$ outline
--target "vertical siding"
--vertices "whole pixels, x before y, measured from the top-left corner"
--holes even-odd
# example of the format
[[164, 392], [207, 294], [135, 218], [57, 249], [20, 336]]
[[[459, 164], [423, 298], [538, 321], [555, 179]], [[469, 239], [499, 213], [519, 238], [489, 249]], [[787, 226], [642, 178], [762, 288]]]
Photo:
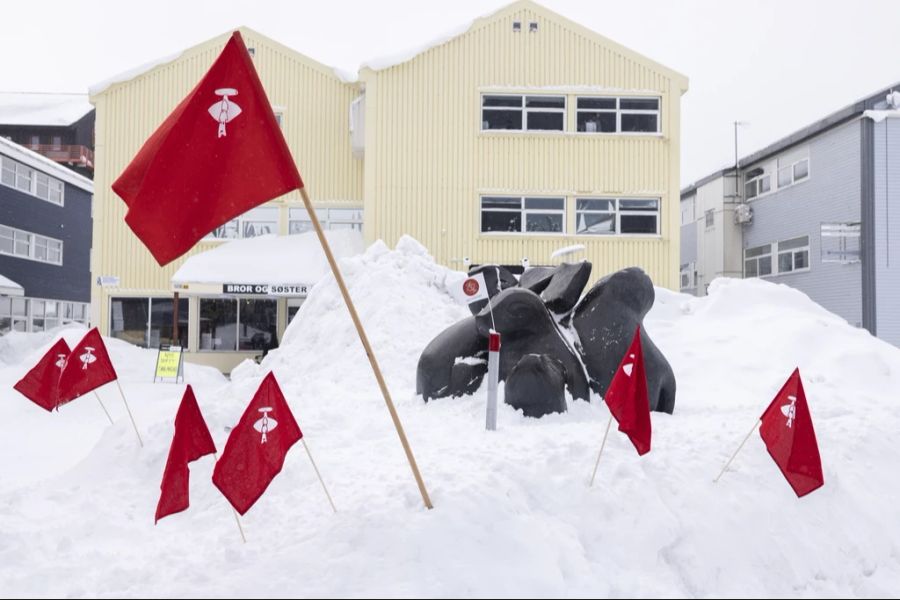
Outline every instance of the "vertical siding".
[[[187, 51], [174, 61], [156, 68], [130, 81], [114, 85], [92, 99], [96, 107], [96, 151], [93, 274], [121, 277], [120, 289], [92, 287], [92, 319], [105, 333], [108, 327], [108, 296], [122, 294], [169, 295], [171, 277], [187, 257], [215, 246], [215, 243], [200, 243], [185, 257], [161, 268], [124, 223], [125, 205], [110, 189], [111, 184], [135, 155], [145, 140], [202, 77], [225, 45], [227, 35]], [[255, 49], [254, 62], [271, 103], [284, 111], [283, 124], [285, 136], [312, 198], [318, 203], [362, 202], [362, 163], [351, 156], [348, 127], [348, 106], [358, 94], [357, 86], [343, 83], [329, 70], [249, 30], [241, 29], [247, 46]], [[299, 195], [292, 193], [272, 203], [277, 206], [299, 203]]]
[[[678, 289], [680, 214], [678, 207], [680, 116], [680, 90], [668, 76], [631, 56], [529, 6], [480, 21], [467, 33], [400, 65], [363, 75], [367, 85], [365, 190], [367, 238], [393, 244], [405, 233], [413, 234], [444, 264], [461, 270], [464, 257], [475, 263], [494, 262], [516, 264], [525, 256], [534, 264], [549, 264], [552, 251], [576, 243], [585, 244], [596, 277], [633, 264], [645, 268], [658, 285]], [[661, 97], [662, 136], [594, 136], [558, 133], [481, 133], [480, 93], [503, 90], [508, 92], [562, 89], [567, 96], [571, 128], [577, 87], [605, 87], [612, 93], [647, 93]], [[501, 193], [566, 195], [568, 231], [574, 231], [575, 196], [584, 195], [661, 197], [660, 237], [636, 237], [480, 235], [480, 193]], [[512, 21], [522, 21], [523, 33], [512, 32]], [[538, 33], [527, 32], [531, 20], [539, 23]]]
[[821, 134], [810, 142], [810, 179], [749, 202], [753, 212], [753, 222], [744, 229], [744, 249], [801, 236], [808, 235], [810, 240], [810, 271], [771, 277], [770, 281], [787, 284], [804, 292], [821, 305], [857, 326], [862, 325], [861, 268], [859, 262], [847, 265], [821, 262], [821, 243], [820, 228], [822, 222], [858, 222], [860, 218], [860, 121], [853, 121]]
[[900, 119], [888, 119], [874, 125], [874, 190], [875, 194], [874, 227], [875, 245], [874, 249], [877, 334], [880, 338], [900, 347]]

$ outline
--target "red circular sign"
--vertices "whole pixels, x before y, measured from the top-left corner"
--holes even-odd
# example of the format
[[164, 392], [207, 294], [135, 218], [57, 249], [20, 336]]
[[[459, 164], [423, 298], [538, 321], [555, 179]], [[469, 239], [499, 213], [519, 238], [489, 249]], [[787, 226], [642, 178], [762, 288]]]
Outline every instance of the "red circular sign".
[[467, 279], [463, 285], [463, 291], [466, 295], [470, 297], [478, 294], [480, 286], [476, 279]]

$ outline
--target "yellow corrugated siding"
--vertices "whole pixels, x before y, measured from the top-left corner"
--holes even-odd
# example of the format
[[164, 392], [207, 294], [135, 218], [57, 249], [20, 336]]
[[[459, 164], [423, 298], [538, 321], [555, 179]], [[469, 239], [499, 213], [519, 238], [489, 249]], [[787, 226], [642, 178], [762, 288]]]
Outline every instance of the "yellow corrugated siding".
[[[111, 275], [121, 277], [119, 289], [92, 287], [92, 321], [106, 332], [109, 323], [108, 297], [112, 295], [168, 295], [171, 277], [186, 257], [216, 246], [216, 242], [200, 243], [183, 258], [161, 268], [124, 223], [125, 205], [111, 190], [110, 185], [135, 155], [146, 139], [202, 77], [223, 48], [228, 36], [223, 36], [184, 52], [179, 58], [124, 83], [115, 84], [92, 98], [96, 108], [96, 158], [92, 266], [92, 275]], [[317, 205], [362, 204], [362, 162], [352, 158], [347, 126], [349, 104], [358, 94], [357, 86], [341, 82], [331, 71], [247, 29], [241, 29], [247, 46], [255, 49], [254, 63], [273, 105], [284, 109], [283, 125], [286, 138], [313, 199]], [[286, 205], [301, 205], [297, 194], [293, 193], [271, 203], [282, 208], [282, 215], [286, 218]]]
[[[477, 23], [465, 34], [394, 67], [362, 73], [367, 87], [365, 188], [366, 234], [369, 241], [380, 238], [392, 245], [403, 233], [413, 233], [444, 264], [461, 269], [464, 256], [475, 262], [517, 263], [526, 255], [533, 264], [547, 264], [552, 251], [578, 242], [587, 246], [586, 258], [594, 263], [596, 276], [634, 264], [646, 269], [657, 284], [675, 289], [678, 272], [678, 160], [680, 137], [680, 96], [686, 83], [682, 78], [529, 3], [520, 4]], [[480, 98], [482, 92], [566, 92], [571, 126], [577, 89], [586, 86], [661, 97], [661, 136], [605, 136], [601, 135], [480, 132]], [[581, 195], [661, 197], [660, 237], [530, 236], [483, 236], [479, 230], [479, 194], [505, 191], [509, 193], [567, 195], [569, 230], [573, 230], [575, 197]], [[512, 21], [523, 22], [523, 33], [512, 33]], [[539, 33], [528, 33], [529, 22], [538, 21]]]

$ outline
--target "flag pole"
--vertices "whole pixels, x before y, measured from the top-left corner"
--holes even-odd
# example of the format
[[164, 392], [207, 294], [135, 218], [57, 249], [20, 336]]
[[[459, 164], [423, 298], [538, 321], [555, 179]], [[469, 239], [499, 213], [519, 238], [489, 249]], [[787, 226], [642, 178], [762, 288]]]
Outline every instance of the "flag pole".
[[144, 445], [132, 413], [128, 404], [120, 383], [118, 379], [115, 379], [121, 396], [133, 426], [134, 430], [139, 441], [140, 446], [143, 448]]
[[342, 295], [367, 356], [409, 463], [419, 489], [425, 507], [429, 509], [433, 508], [431, 501], [392, 399], [375, 356], [332, 252], [320, 224], [313, 206], [305, 187], [301, 187], [299, 191]]
[[714, 483], [717, 483], [722, 476], [726, 471], [729, 466], [757, 428], [761, 423], [761, 419], [755, 422], [753, 427], [747, 435], [743, 440], [729, 460], [726, 463], [719, 474], [714, 480]]
[[104, 412], [108, 419], [110, 423], [110, 424], [114, 424], [114, 422], [105, 406], [96, 391], [95, 389], [93, 392], [97, 400]]
[[321, 484], [327, 498], [334, 512], [337, 513], [335, 505], [328, 491], [324, 481], [319, 471], [308, 446], [305, 440], [305, 438], [301, 438], [301, 440], [310, 460], [316, 474]]
[[[236, 510], [230, 503], [231, 502], [226, 499], [229, 503], [229, 506], [232, 510], [233, 515], [243, 542], [245, 545], [247, 542], [244, 531], [241, 524], [239, 516]], [[214, 456], [215, 462], [218, 462], [218, 456], [217, 452], [213, 452]]]
[[589, 486], [592, 487], [597, 473], [600, 461], [605, 445], [612, 423], [613, 419], [613, 415], [611, 413], [606, 430], [602, 441], [601, 446]]

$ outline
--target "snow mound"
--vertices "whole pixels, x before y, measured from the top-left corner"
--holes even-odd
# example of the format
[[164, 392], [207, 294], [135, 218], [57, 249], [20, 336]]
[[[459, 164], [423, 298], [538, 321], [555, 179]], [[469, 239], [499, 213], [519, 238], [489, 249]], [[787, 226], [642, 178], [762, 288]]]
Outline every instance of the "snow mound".
[[[469, 313], [452, 301], [445, 282], [459, 275], [439, 265], [413, 240], [405, 237], [393, 250], [380, 243], [340, 263], [436, 507], [425, 511], [377, 386], [332, 276], [317, 283], [277, 349], [260, 364], [242, 364], [229, 384], [188, 373], [219, 450], [265, 372], [274, 368], [340, 512], [333, 516], [302, 448], [292, 450], [282, 473], [243, 521], [250, 543], [242, 546], [227, 504], [209, 482], [213, 461], [205, 458], [192, 465], [191, 509], [153, 526], [153, 515], [181, 386], [140, 383], [145, 371], [122, 374], [147, 446], [140, 450], [120, 409], [115, 426], [105, 428], [99, 408], [82, 399], [50, 416], [8, 391], [23, 365], [1, 368], [0, 451], [21, 466], [0, 479], [0, 580], [9, 596], [335, 596], [428, 597], [892, 596], [900, 579], [900, 526], [893, 517], [900, 499], [900, 481], [896, 478], [900, 351], [835, 317], [795, 290], [763, 281], [715, 281], [707, 298], [694, 298], [660, 289], [645, 326], [674, 367], [679, 389], [674, 416], [653, 414], [653, 451], [640, 459], [624, 436], [611, 434], [594, 489], [586, 486], [609, 413], [599, 401], [571, 403], [569, 413], [533, 420], [501, 404], [498, 432], [484, 432], [484, 389], [471, 397], [423, 403], [415, 394], [415, 366], [422, 348], [440, 331]], [[718, 485], [711, 481], [796, 365], [801, 369], [822, 454], [826, 487], [798, 501], [755, 435]], [[139, 360], [110, 342], [114, 361]], [[88, 451], [77, 453], [87, 430], [94, 438]]]

